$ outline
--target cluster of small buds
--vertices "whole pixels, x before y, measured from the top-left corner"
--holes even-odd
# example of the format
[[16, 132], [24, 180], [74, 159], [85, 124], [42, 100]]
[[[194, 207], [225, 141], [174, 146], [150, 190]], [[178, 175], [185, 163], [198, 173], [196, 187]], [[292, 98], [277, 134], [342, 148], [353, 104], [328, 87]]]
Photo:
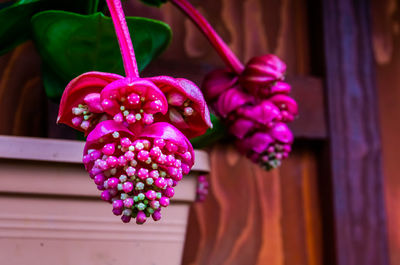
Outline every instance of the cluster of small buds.
[[228, 70], [216, 70], [207, 76], [203, 84], [203, 88], [216, 113], [225, 120], [229, 130], [237, 139], [236, 144], [239, 150], [254, 162], [259, 164], [267, 170], [280, 166], [283, 159], [287, 158], [291, 150], [291, 145], [293, 141], [293, 136], [286, 123], [293, 121], [298, 111], [298, 107], [296, 101], [288, 95], [290, 91], [290, 87], [287, 83], [283, 82], [286, 65], [277, 57], [273, 55], [265, 55], [251, 59], [242, 74], [238, 76]]
[[100, 93], [90, 93], [83, 98], [83, 101], [80, 105], [79, 103], [71, 109], [72, 113], [71, 120], [72, 125], [80, 129], [85, 132], [88, 132], [90, 128], [92, 128], [98, 123], [102, 121], [107, 119], [107, 116], [104, 114], [102, 109], [99, 104], [100, 100]]
[[190, 166], [184, 162], [192, 159], [191, 153], [186, 150], [182, 150], [173, 142], [162, 139], [141, 139], [132, 141], [126, 137], [121, 137], [118, 132], [113, 132], [111, 141], [102, 139], [104, 144], [98, 145], [99, 149], [89, 149], [83, 158], [83, 162], [101, 193], [101, 198], [105, 201], [112, 203], [113, 208], [112, 212], [116, 215], [121, 215], [122, 222], [129, 222], [131, 218], [135, 218], [138, 224], [143, 224], [148, 217], [152, 216], [153, 220], [158, 221], [161, 217], [161, 207], [167, 207], [175, 193], [174, 188], [184, 175], [188, 174], [190, 170]]
[[138, 79], [131, 82], [125, 80], [117, 81], [105, 87], [101, 94], [101, 105], [105, 112], [109, 114], [115, 122], [123, 124], [133, 130], [136, 130], [138, 124], [142, 127], [154, 123], [154, 114], [159, 113], [165, 114], [168, 107], [166, 99], [163, 93], [151, 82], [144, 80]]
[[[159, 99], [151, 100], [146, 99], [146, 97], [135, 93], [130, 93], [126, 98], [124, 97], [119, 98], [119, 102], [118, 103], [119, 107], [119, 111], [113, 116], [113, 120], [118, 123], [122, 123], [126, 122], [127, 125], [129, 125], [140, 122], [144, 125], [149, 125], [153, 123], [154, 119], [153, 114], [160, 111], [163, 103]], [[105, 110], [109, 109], [113, 102], [109, 99], [104, 99], [101, 103]]]
[[[276, 142], [272, 142], [266, 149], [260, 152], [252, 152], [249, 156], [249, 157], [253, 162], [258, 164], [263, 168], [267, 170], [268, 170], [279, 167], [281, 165], [281, 161], [289, 156], [289, 154], [291, 150], [291, 144], [287, 144]], [[237, 143], [238, 146], [241, 146], [241, 143]]]
[[195, 114], [195, 110], [192, 107], [192, 101], [188, 99], [183, 95], [179, 93], [171, 93], [167, 95], [167, 99], [170, 107], [168, 111], [170, 120], [175, 122], [176, 123], [183, 123], [189, 117]]
[[196, 201], [199, 202], [203, 202], [208, 194], [209, 187], [209, 183], [206, 175], [199, 175], [197, 179], [198, 180], [197, 183]]

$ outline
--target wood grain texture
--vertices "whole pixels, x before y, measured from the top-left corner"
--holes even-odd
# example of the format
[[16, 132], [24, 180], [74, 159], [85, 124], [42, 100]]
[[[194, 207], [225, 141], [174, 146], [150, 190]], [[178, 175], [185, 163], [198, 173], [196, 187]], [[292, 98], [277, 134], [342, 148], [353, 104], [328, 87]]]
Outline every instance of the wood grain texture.
[[[280, 186], [278, 172], [267, 173], [262, 171], [236, 152], [232, 147], [218, 146], [211, 151], [211, 173], [209, 177], [211, 191], [205, 202], [194, 205], [189, 221], [190, 223], [183, 260], [183, 264], [283, 264], [283, 248], [281, 234]], [[198, 242], [197, 246], [191, 242]]]
[[317, 196], [316, 158], [314, 153], [303, 148], [294, 152], [281, 169], [268, 172], [264, 171], [237, 153], [232, 146], [216, 146], [211, 152], [210, 192], [204, 203], [197, 203], [193, 206], [189, 219], [189, 229], [187, 234], [185, 250], [182, 264], [198, 265], [227, 264], [263, 264], [280, 265], [303, 264], [322, 265], [321, 223], [320, 212]]
[[400, 148], [400, 140], [398, 136], [400, 129], [400, 106], [398, 103], [400, 99], [400, 37], [399, 33], [400, 17], [400, 6], [399, 1], [389, 0], [383, 1], [372, 1], [372, 16], [373, 14], [372, 34], [375, 59], [377, 66], [377, 80], [379, 100], [379, 106], [381, 126], [384, 163], [386, 205], [388, 221], [388, 233], [390, 248], [391, 265], [400, 265], [400, 213], [399, 209], [400, 201], [400, 184], [398, 160], [398, 151]]
[[299, 264], [322, 265], [322, 231], [321, 214], [318, 190], [317, 169], [317, 162], [316, 155], [307, 147], [304, 146], [291, 155], [290, 159], [287, 160], [280, 171], [281, 187], [282, 228], [283, 226], [282, 236], [284, 244], [285, 265]]
[[[227, 264], [250, 265], [255, 264], [290, 265], [294, 264], [305, 265], [311, 264], [321, 265], [321, 226], [317, 190], [316, 155], [306, 148], [301, 151], [297, 150], [280, 171], [265, 172], [234, 151], [233, 147], [218, 146], [211, 149], [212, 172], [210, 176], [211, 188], [210, 195], [204, 203], [193, 206], [189, 219], [189, 227], [183, 260], [183, 264], [198, 265]], [[301, 115], [292, 125], [296, 137], [322, 139], [326, 138], [322, 85], [321, 79], [308, 77], [310, 69], [305, 2], [289, 0], [279, 1], [243, 0], [193, 0], [192, 2], [209, 20], [241, 60], [245, 61], [258, 54], [275, 53], [287, 62], [289, 79], [293, 86], [293, 95], [300, 103]], [[174, 38], [167, 52], [147, 68], [143, 75], [165, 74], [188, 78], [200, 85], [204, 74], [223, 65], [217, 55], [194, 26], [177, 10], [167, 3], [160, 10], [148, 9], [133, 1], [128, 3], [127, 11], [131, 15], [139, 15], [145, 12], [147, 16], [163, 20], [170, 25], [174, 33]]]
[[370, 6], [368, 1], [327, 0], [323, 2], [323, 11], [325, 46], [326, 76], [326, 90], [329, 127], [332, 181], [334, 209], [337, 264], [342, 265], [362, 264], [367, 265], [385, 265], [389, 264], [387, 244], [386, 221], [384, 208], [383, 179], [378, 114], [375, 85], [370, 29]]
[[[245, 1], [239, 0], [192, 0], [192, 4], [201, 11], [222, 37], [244, 63], [254, 56], [267, 53], [274, 53], [281, 57], [288, 65], [288, 75], [309, 74], [309, 56], [306, 20], [305, 1], [285, 0], [281, 1], [249, 0]], [[203, 65], [206, 68], [212, 68], [223, 64], [213, 49], [199, 32], [188, 21], [181, 12], [168, 3], [157, 9], [147, 7], [135, 1], [130, 1], [127, 5], [127, 15], [140, 15], [163, 20], [171, 26], [174, 34], [171, 45], [168, 49], [160, 58], [172, 62], [177, 61]], [[190, 71], [185, 71], [182, 75], [191, 75]]]
[[19, 46], [7, 54], [0, 57], [0, 134], [13, 135], [36, 136], [44, 136], [46, 133], [46, 101], [40, 77], [40, 59], [31, 42], [27, 42]]

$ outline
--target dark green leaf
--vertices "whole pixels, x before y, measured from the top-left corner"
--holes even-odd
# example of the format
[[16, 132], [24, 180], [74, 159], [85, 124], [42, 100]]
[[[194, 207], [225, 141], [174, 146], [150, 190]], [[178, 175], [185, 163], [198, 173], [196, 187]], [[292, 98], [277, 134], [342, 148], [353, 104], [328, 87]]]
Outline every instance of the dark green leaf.
[[[46, 65], [51, 67], [51, 71], [44, 71], [45, 75], [51, 74], [56, 76], [44, 76], [44, 84], [49, 96], [54, 99], [59, 98], [64, 88], [56, 87], [56, 83], [65, 84], [77, 76], [85, 72], [92, 71], [98, 71], [114, 73], [123, 75], [124, 71], [117, 39], [115, 33], [111, 18], [107, 17], [100, 13], [89, 15], [82, 15], [61, 11], [45, 11], [35, 15], [32, 19], [33, 31], [37, 47]], [[140, 70], [144, 69], [147, 65], [167, 47], [171, 38], [171, 31], [168, 25], [162, 22], [145, 18], [131, 17], [127, 17], [127, 22], [132, 38], [138, 64]]]
[[37, 12], [48, 9], [58, 9], [78, 12], [83, 13], [90, 12], [96, 5], [96, 0], [56, 0], [58, 1], [50, 0], [18, 0], [20, 1], [2, 3], [0, 7], [0, 55], [10, 50], [19, 44], [29, 39], [30, 37], [30, 21], [32, 16]]
[[45, 92], [48, 98], [56, 102], [59, 102], [60, 96], [63, 92], [68, 83], [68, 81], [62, 80], [52, 69], [52, 68], [45, 63], [42, 63], [42, 75], [43, 85], [45, 89]]
[[208, 129], [205, 134], [202, 135], [197, 137], [190, 140], [194, 148], [203, 148], [211, 145], [216, 143], [218, 141], [227, 136], [227, 133], [224, 125], [223, 124], [215, 115], [212, 114], [210, 115], [213, 126], [213, 128], [212, 129]]
[[167, 2], [167, 0], [139, 0], [142, 1], [144, 3], [149, 5], [158, 7]]

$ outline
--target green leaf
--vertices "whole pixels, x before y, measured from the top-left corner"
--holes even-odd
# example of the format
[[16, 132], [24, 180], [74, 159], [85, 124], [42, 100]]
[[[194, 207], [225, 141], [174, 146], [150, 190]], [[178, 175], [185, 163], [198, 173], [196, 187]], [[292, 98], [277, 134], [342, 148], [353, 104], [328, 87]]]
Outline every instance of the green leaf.
[[167, 2], [167, 0], [139, 0], [142, 1], [144, 3], [149, 5], [158, 7]]
[[[35, 37], [36, 45], [47, 68], [44, 72], [44, 83], [48, 96], [53, 99], [59, 99], [66, 84], [75, 77], [85, 72], [92, 71], [98, 71], [114, 73], [123, 75], [124, 71], [120, 51], [111, 18], [105, 16], [101, 13], [96, 13], [92, 15], [82, 15], [61, 11], [45, 11], [35, 15], [32, 19], [33, 32]], [[139, 70], [143, 70], [147, 65], [167, 47], [171, 39], [171, 31], [168, 25], [162, 22], [150, 19], [135, 17], [127, 17], [127, 22], [133, 42]]]
[[56, 102], [59, 102], [60, 96], [63, 92], [69, 81], [62, 80], [52, 69], [52, 68], [45, 63], [42, 63], [42, 77], [43, 85], [45, 89], [45, 92], [48, 98]]
[[223, 124], [215, 115], [211, 114], [210, 116], [213, 127], [212, 129], [208, 129], [205, 134], [202, 135], [197, 137], [190, 140], [194, 148], [203, 148], [211, 145], [216, 143], [218, 141], [227, 136], [226, 128]]
[[48, 9], [60, 9], [81, 12], [85, 12], [93, 6], [93, 0], [59, 0], [55, 1], [53, 0], [20, 0], [15, 2], [6, 2], [1, 4], [0, 8], [0, 55], [10, 50], [19, 44], [29, 39], [31, 33], [30, 29], [31, 17], [37, 12]]

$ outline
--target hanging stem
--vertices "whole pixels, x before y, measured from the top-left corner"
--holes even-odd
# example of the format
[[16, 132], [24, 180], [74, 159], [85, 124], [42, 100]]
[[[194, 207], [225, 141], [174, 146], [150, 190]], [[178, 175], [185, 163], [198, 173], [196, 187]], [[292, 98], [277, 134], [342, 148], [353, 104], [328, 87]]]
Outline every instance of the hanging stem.
[[129, 32], [120, 0], [106, 0], [113, 22], [119, 44], [123, 61], [126, 77], [139, 77], [139, 73], [132, 43]]
[[212, 27], [202, 15], [186, 0], [168, 0], [184, 12], [194, 23], [203, 33], [214, 47], [218, 53], [222, 58], [227, 66], [231, 68], [236, 74], [241, 74], [244, 69], [244, 66], [228, 46], [215, 31]]

